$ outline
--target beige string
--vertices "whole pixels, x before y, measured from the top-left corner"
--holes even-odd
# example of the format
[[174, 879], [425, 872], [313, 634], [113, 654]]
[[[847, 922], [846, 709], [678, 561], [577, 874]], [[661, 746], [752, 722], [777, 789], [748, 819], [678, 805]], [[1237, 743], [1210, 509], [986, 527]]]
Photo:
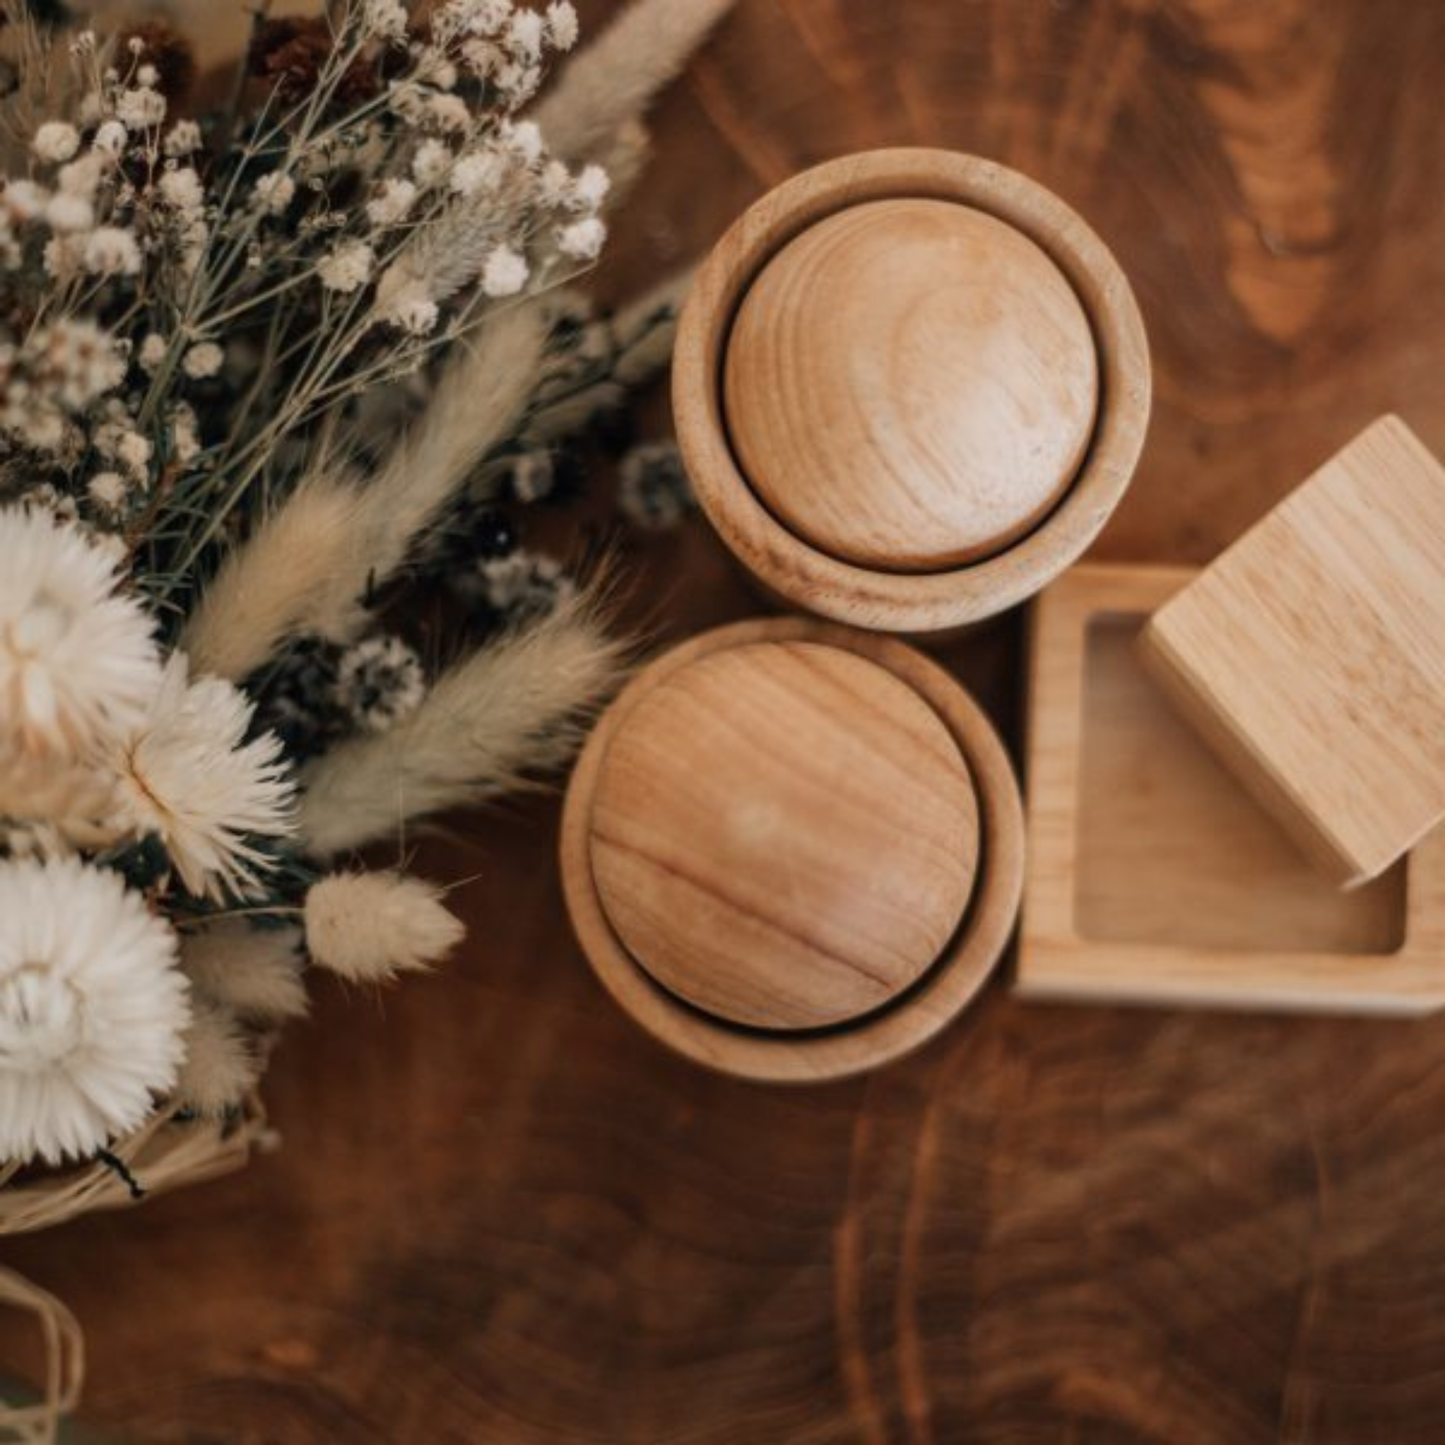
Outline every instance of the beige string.
[[30, 1405], [14, 1405], [0, 1398], [0, 1440], [21, 1445], [50, 1445], [55, 1440], [61, 1418], [77, 1405], [84, 1376], [84, 1350], [82, 1332], [72, 1312], [57, 1298], [6, 1267], [0, 1265], [0, 1302], [35, 1313], [43, 1335], [46, 1365], [43, 1398]]

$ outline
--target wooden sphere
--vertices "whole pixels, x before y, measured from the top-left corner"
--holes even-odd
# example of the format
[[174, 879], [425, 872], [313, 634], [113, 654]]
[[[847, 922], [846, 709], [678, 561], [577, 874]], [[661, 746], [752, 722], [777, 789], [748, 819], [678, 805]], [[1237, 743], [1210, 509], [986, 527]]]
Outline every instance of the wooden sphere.
[[[899, 147], [839, 157], [796, 175], [755, 202], [720, 239], [697, 273], [679, 321], [672, 366], [672, 401], [679, 446], [700, 506], [727, 547], [770, 594], [812, 613], [863, 628], [918, 635], [948, 633], [1001, 613], [1036, 594], [1084, 553], [1122, 500], [1142, 449], [1150, 409], [1150, 365], [1143, 323], [1127, 280], [1105, 244], [1059, 197], [1014, 171], [980, 158], [936, 149]], [[1004, 367], [1018, 382], [1050, 348], [1058, 354], [1039, 382], [1038, 406], [1053, 413], [1046, 446], [1012, 469], [1027, 485], [1000, 494], [957, 461], [988, 436], [986, 405], [949, 410], [968, 353], [934, 330], [929, 312], [961, 304], [969, 289], [961, 267], [933, 301], [935, 274], [948, 275], [948, 246], [938, 238], [908, 242], [944, 260], [926, 262], [905, 287], [918, 306], [895, 310], [899, 285], [881, 237], [904, 217], [934, 216], [933, 206], [948, 207], [949, 227], [988, 231], [960, 218], [971, 210], [1017, 236], [996, 251], [1037, 280], [1032, 297], [1008, 291], [1008, 310], [1031, 319], [1012, 335], [1022, 361]], [[830, 274], [850, 265], [841, 250], [865, 244], [878, 264], [857, 267], [853, 291], [787, 260], [819, 246]], [[911, 341], [900, 358], [888, 350], [896, 336], [920, 338], [938, 353], [933, 371]], [[996, 385], [1021, 416], [1023, 389], [979, 374], [980, 396]], [[885, 341], [860, 348], [846, 345], [845, 322]], [[1077, 300], [1093, 344], [1087, 355], [1064, 291]], [[822, 407], [815, 406], [819, 375], [831, 378]], [[974, 320], [985, 331], [994, 319], [984, 306]], [[852, 237], [847, 248], [825, 244], [830, 236]], [[1017, 421], [993, 435], [1021, 436]], [[765, 298], [785, 303], [781, 320]]]
[[568, 910], [585, 954], [604, 987], [634, 1020], [673, 1050], [723, 1072], [760, 1081], [799, 1082], [837, 1078], [876, 1067], [919, 1046], [951, 1021], [982, 987], [1004, 950], [1016, 918], [1023, 877], [1023, 810], [1013, 766], [988, 719], [947, 671], [897, 640], [798, 617], [779, 617], [718, 627], [670, 650], [639, 672], [594, 727], [567, 788], [559, 858]]
[[827, 554], [871, 568], [934, 571], [991, 555], [1032, 528], [1070, 487], [1093, 433], [1098, 387], [1094, 342], [1086, 314], [1070, 284], [1047, 254], [1023, 232], [975, 208], [933, 199], [895, 199], [850, 206], [804, 230], [770, 260], [745, 294], [726, 347], [725, 407], [728, 430], [747, 480], [785, 525]]
[[661, 985], [713, 1016], [764, 1029], [816, 1029], [842, 1023], [879, 1008], [911, 985], [939, 958], [963, 916], [973, 885], [978, 849], [978, 817], [968, 768], [946, 726], [924, 700], [887, 670], [850, 652], [813, 642], [757, 642], [710, 655], [672, 673], [641, 700], [600, 765], [593, 806], [590, 865], [607, 915], [628, 951]]

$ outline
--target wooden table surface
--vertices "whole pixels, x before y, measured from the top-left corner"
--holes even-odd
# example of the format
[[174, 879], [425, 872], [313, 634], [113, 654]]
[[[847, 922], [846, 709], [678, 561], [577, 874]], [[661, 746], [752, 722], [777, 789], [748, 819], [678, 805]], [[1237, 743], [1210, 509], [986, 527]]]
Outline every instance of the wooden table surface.
[[[285, 1147], [239, 1176], [4, 1246], [4, 1258], [72, 1303], [89, 1335], [88, 1422], [145, 1441], [703, 1442], [1427, 1440], [1445, 1432], [1445, 1026], [1022, 1006], [999, 983], [933, 1047], [868, 1079], [791, 1092], [715, 1078], [661, 1051], [606, 1000], [570, 939], [553, 860], [558, 806], [547, 799], [460, 824], [421, 859], [443, 877], [480, 876], [458, 895], [472, 931], [462, 957], [378, 999], [329, 991], [277, 1056], [265, 1089]], [[1141, 472], [1097, 553], [1110, 558], [1205, 560], [1377, 412], [1393, 408], [1445, 452], [1445, 5], [1436, 0], [909, 0], [747, 0], [659, 111], [659, 165], [624, 219], [602, 286], [618, 292], [705, 246], [750, 198], [806, 163], [876, 144], [940, 144], [999, 158], [1055, 188], [1097, 226], [1133, 279], [1152, 338], [1157, 406]], [[639, 590], [671, 636], [757, 608], [701, 524], [635, 555]], [[947, 654], [1016, 739], [1021, 634], [1017, 616]]]

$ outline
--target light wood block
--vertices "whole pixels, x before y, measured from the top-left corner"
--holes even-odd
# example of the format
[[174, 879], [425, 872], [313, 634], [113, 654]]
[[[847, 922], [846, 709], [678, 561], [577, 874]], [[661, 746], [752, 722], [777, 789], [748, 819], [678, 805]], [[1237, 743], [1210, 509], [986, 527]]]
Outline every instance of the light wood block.
[[1031, 619], [1027, 753], [1028, 859], [1015, 989], [1028, 997], [1084, 1001], [1381, 1014], [1420, 1014], [1445, 1004], [1445, 832], [1436, 833], [1382, 877], [1343, 892], [1318, 873], [1287, 835], [1187, 724], [1142, 668], [1135, 642], [1147, 618], [1199, 574], [1185, 568], [1082, 566], [1073, 570], [1036, 600]]
[[1151, 620], [1140, 641], [1145, 664], [1193, 724], [1327, 875], [1347, 887], [1382, 873], [1445, 817], [1445, 470], [1398, 417], [1385, 417], [1372, 424], [1240, 539]]
[[771, 594], [808, 611], [858, 627], [911, 634], [951, 632], [1025, 601], [1077, 559], [1104, 526], [1131, 480], [1149, 419], [1150, 367], [1143, 324], [1127, 280], [1103, 241], [1062, 200], [1024, 176], [981, 158], [936, 149], [902, 147], [837, 158], [792, 177], [753, 204], [722, 237], [698, 272], [679, 323], [671, 376], [678, 441], [701, 507], [728, 548]]
[[923, 1044], [965, 1007], [993, 971], [1013, 930], [1023, 877], [1023, 814], [1012, 766], [991, 724], [959, 684], [938, 666], [897, 640], [796, 617], [752, 621], [709, 631], [658, 657], [633, 679], [590, 735], [568, 787], [560, 844], [563, 885], [576, 934], [598, 978], [624, 1010], [655, 1037], [686, 1056], [726, 1073], [774, 1082], [826, 1080], [876, 1067]]

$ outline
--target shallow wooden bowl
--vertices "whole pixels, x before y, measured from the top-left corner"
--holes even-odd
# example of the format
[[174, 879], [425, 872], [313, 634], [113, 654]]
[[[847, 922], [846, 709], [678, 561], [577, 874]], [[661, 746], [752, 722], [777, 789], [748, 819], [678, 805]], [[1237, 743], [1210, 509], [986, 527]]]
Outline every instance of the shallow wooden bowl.
[[701, 268], [680, 321], [673, 366], [673, 400], [679, 443], [700, 503], [724, 542], [768, 590], [805, 610], [868, 629], [919, 634], [959, 628], [992, 616], [1032, 596], [1079, 557], [1105, 524], [1129, 483], [1145, 437], [1151, 374], [1142, 321], [1127, 280], [1101, 239], [1059, 198], [1018, 173], [979, 158], [931, 149], [895, 149], [850, 156], [809, 169], [759, 199], [726, 233]]
[[724, 1072], [764, 1081], [816, 1081], [869, 1070], [922, 1044], [968, 1004], [997, 962], [1013, 928], [1023, 882], [1023, 815], [1016, 779], [993, 727], [963, 689], [939, 667], [899, 641], [803, 618], [776, 618], [723, 626], [675, 648], [645, 668], [605, 714], [584, 748], [568, 790], [561, 835], [561, 866], [568, 907], [582, 947], [606, 989], [641, 1026], [684, 1055]]

